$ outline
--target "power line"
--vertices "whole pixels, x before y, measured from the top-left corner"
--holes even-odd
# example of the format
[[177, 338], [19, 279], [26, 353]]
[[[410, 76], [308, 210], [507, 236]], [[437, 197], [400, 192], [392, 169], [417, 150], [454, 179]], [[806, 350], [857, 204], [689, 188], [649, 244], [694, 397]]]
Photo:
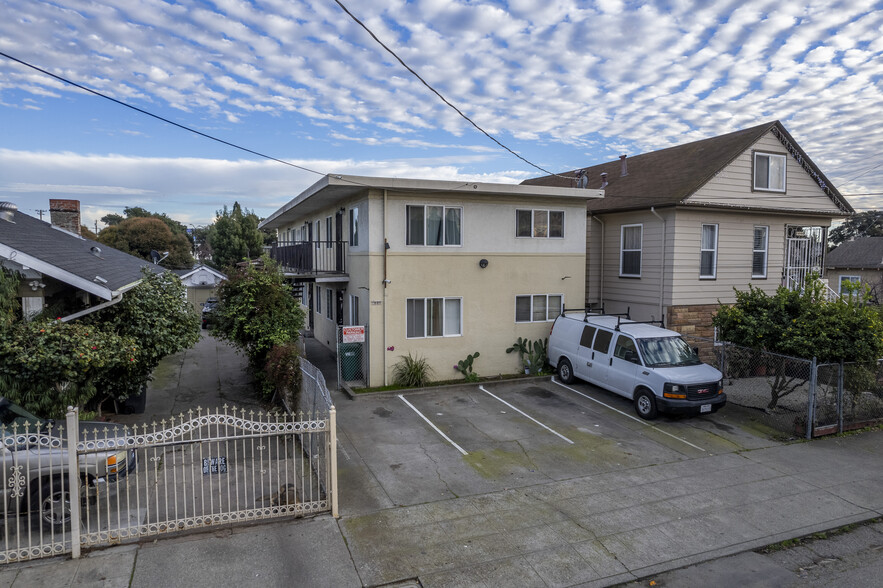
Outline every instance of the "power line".
[[514, 151], [486, 131], [447, 99], [431, 85], [427, 82], [413, 69], [408, 65], [390, 48], [379, 39], [365, 24], [349, 11], [349, 9], [339, 0], [334, 0], [344, 12], [366, 31], [373, 39], [391, 55], [407, 70], [443, 102], [479, 131], [502, 148], [531, 166], [549, 175], [573, 180], [574, 178], [570, 176], [564, 176], [557, 174], [551, 172], [530, 161]]
[[883, 166], [883, 162], [881, 162], [863, 171], [856, 176], [845, 181], [844, 184], [847, 184], [857, 179], [879, 167]]
[[254, 155], [289, 166], [322, 176], [327, 175], [321, 172], [285, 161], [241, 146], [175, 122], [168, 119], [109, 96], [98, 91], [55, 74], [22, 60], [0, 51], [1, 56], [35, 70], [43, 74], [97, 96], [179, 128], [217, 142]]

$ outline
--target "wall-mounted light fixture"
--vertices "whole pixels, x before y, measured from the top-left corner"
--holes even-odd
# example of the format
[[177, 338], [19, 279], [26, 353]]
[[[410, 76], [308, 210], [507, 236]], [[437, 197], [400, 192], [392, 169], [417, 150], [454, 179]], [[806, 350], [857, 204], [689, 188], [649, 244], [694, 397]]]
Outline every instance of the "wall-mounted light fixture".
[[479, 266], [483, 269], [487, 267], [489, 262], [488, 261], [487, 259], [481, 259], [479, 262]]
[[565, 276], [561, 278], [563, 280], [571, 278], [571, 276]]

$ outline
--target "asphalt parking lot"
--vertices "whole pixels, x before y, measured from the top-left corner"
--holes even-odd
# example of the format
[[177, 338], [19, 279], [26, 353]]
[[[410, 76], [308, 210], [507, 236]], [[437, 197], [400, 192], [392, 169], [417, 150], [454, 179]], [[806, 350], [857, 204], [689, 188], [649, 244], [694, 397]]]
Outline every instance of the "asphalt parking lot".
[[[638, 418], [628, 400], [583, 382], [565, 386], [554, 379], [493, 383], [359, 398], [340, 414], [346, 443], [341, 447], [341, 475], [361, 478], [362, 484], [342, 483], [344, 511], [348, 505], [356, 512], [396, 505], [407, 505], [534, 485], [604, 472], [628, 470], [777, 445], [748, 427], [743, 416], [727, 406], [716, 414], [691, 417], [661, 417], [651, 422]], [[349, 487], [359, 488], [359, 496], [346, 496]], [[364, 493], [366, 481], [372, 491]]]

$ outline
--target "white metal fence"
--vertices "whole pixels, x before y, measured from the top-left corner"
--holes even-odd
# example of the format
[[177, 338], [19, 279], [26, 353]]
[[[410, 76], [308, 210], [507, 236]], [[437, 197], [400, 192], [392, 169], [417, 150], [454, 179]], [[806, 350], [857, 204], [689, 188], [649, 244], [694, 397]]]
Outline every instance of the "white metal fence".
[[198, 409], [160, 422], [132, 427], [78, 423], [76, 410], [69, 411], [64, 428], [24, 419], [1, 427], [3, 471], [2, 505], [4, 514], [0, 564], [68, 553], [78, 558], [81, 548], [98, 547], [186, 530], [223, 524], [312, 514], [328, 510], [337, 517], [335, 408], [315, 377], [304, 375], [315, 390], [313, 409], [293, 415], [224, 408], [218, 412]]

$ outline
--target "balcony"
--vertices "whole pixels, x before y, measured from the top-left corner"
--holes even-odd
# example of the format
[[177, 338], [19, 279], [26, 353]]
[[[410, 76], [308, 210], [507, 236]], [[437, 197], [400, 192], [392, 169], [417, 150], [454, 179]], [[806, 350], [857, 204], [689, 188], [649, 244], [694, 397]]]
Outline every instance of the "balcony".
[[269, 247], [270, 257], [279, 263], [286, 275], [297, 277], [347, 277], [346, 262], [347, 241], [279, 241]]

